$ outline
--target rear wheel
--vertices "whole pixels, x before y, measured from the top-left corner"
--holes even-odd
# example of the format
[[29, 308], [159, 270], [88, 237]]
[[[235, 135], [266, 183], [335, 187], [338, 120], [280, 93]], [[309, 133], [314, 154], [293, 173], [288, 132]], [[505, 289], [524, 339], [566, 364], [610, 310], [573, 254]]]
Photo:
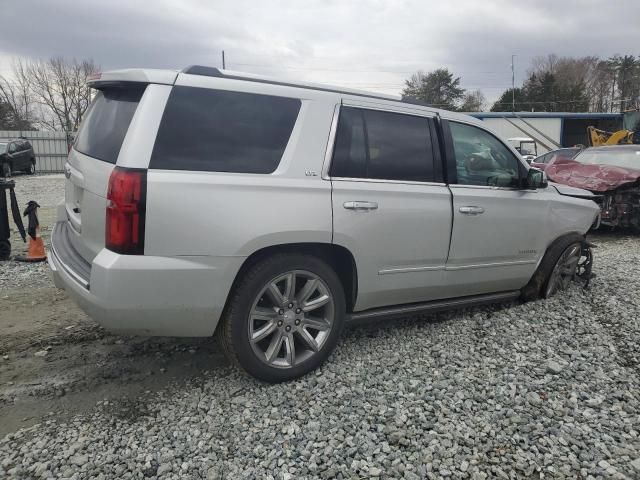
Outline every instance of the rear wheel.
[[12, 176], [12, 172], [11, 165], [8, 163], [3, 163], [2, 166], [2, 176], [5, 178], [9, 178]]
[[219, 335], [225, 352], [232, 362], [237, 363], [256, 378], [270, 382], [281, 382], [301, 376], [319, 366], [328, 356], [335, 347], [343, 326], [345, 310], [344, 292], [341, 283], [333, 269], [317, 257], [300, 254], [277, 254], [249, 268], [235, 289], [219, 329]]
[[29, 164], [28, 168], [24, 171], [28, 174], [31, 175], [35, 174], [36, 168], [35, 164], [35, 160], [32, 159]]

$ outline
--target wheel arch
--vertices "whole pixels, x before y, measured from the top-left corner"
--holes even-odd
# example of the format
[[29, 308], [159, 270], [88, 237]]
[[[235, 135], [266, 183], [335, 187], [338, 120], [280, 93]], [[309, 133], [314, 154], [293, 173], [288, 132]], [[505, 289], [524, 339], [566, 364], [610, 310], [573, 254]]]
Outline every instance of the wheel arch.
[[563, 233], [550, 242], [546, 247], [544, 253], [539, 260], [534, 273], [526, 286], [521, 289], [521, 296], [522, 300], [527, 301], [532, 300], [539, 297], [540, 292], [547, 279], [547, 272], [545, 271], [546, 261], [550, 252], [555, 246], [566, 242], [567, 245], [573, 241], [578, 241], [583, 242], [586, 238], [586, 233], [582, 233], [578, 231], [572, 231]]
[[296, 253], [316, 256], [326, 262], [334, 269], [340, 280], [345, 294], [347, 313], [351, 313], [356, 302], [358, 281], [357, 268], [353, 254], [345, 247], [331, 243], [313, 242], [301, 242], [273, 245], [261, 248], [255, 251], [247, 257], [236, 274], [227, 298], [228, 302], [232, 292], [247, 270], [263, 259], [271, 255], [279, 253]]

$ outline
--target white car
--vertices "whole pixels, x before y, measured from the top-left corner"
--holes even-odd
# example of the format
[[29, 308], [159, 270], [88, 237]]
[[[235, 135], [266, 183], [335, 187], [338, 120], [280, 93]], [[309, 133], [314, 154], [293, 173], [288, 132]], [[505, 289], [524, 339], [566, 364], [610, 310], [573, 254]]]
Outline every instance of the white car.
[[530, 164], [537, 156], [537, 145], [534, 139], [527, 137], [513, 137], [507, 139], [508, 143], [515, 148], [515, 149], [522, 157], [526, 162]]
[[136, 69], [104, 73], [89, 82], [98, 92], [86, 113], [66, 165], [66, 196], [53, 231], [50, 261], [56, 285], [66, 290], [89, 315], [109, 330], [130, 334], [185, 336], [219, 336], [228, 355], [254, 376], [272, 382], [294, 378], [311, 370], [328, 358], [345, 323], [404, 314], [550, 295], [591, 266], [585, 234], [598, 216], [598, 207], [584, 190], [549, 187], [543, 173], [529, 168], [516, 151], [473, 117], [409, 103], [387, 96], [193, 66], [180, 72]]

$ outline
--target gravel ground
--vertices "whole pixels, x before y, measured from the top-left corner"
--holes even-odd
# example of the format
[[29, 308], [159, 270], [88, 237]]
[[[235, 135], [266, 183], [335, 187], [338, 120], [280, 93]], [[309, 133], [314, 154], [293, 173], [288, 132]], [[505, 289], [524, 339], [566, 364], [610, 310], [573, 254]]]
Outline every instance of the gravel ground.
[[161, 389], [144, 391], [134, 398], [101, 400], [85, 413], [59, 420], [54, 414], [31, 427], [8, 434], [0, 442], [0, 478], [278, 478], [475, 478], [640, 478], [640, 366], [637, 346], [640, 339], [639, 297], [640, 277], [640, 239], [632, 237], [597, 235], [596, 278], [588, 292], [576, 287], [551, 300], [518, 305], [486, 307], [350, 330], [326, 365], [316, 372], [294, 382], [275, 386], [260, 384], [223, 364]]
[[31, 200], [35, 200], [43, 207], [54, 207], [64, 198], [64, 174], [60, 173], [58, 174], [40, 174], [32, 176], [26, 175], [16, 175], [12, 178], [16, 183], [16, 195], [21, 206]]

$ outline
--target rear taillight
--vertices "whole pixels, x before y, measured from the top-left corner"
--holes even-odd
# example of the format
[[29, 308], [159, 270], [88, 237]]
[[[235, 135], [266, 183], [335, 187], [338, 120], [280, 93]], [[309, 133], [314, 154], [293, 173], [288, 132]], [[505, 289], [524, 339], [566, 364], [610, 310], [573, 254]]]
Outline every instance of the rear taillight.
[[145, 214], [146, 208], [146, 170], [131, 169], [119, 167], [115, 167], [110, 176], [107, 193], [106, 224], [106, 233], [105, 244], [106, 248], [119, 254], [140, 255], [144, 254]]

